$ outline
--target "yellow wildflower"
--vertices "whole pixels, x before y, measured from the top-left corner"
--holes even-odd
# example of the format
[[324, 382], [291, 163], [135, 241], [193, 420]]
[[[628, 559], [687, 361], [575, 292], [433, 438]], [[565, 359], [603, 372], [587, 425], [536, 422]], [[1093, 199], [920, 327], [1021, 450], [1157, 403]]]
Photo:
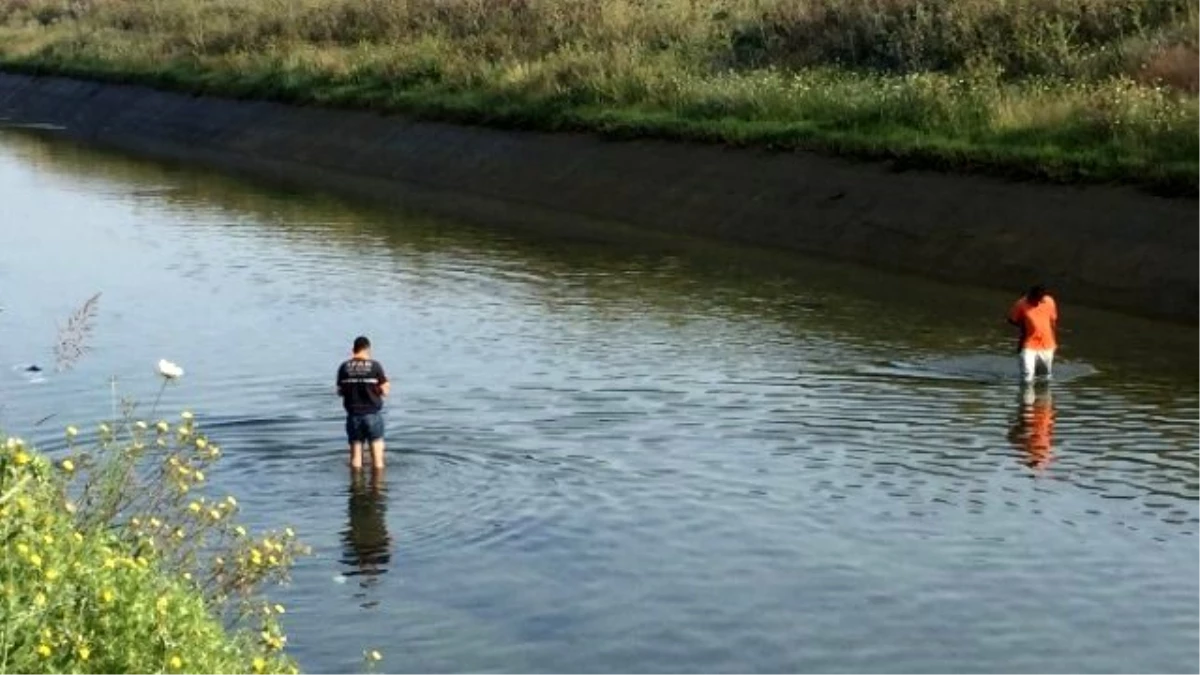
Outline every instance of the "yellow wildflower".
[[143, 557], [139, 557], [135, 560], [138, 566], [144, 568], [148, 567], [149, 561]]
[[368, 658], [372, 661], [378, 661], [382, 659], [381, 653], [377, 650], [371, 650], [368, 654]]
[[106, 604], [112, 602], [115, 596], [114, 592], [110, 589], [105, 588], [101, 593], [100, 596], [101, 601]]
[[183, 411], [181, 414], [181, 418], [185, 420], [192, 420], [195, 416], [189, 411]]
[[174, 532], [175, 538], [182, 540], [185, 536], [185, 531], [181, 528], [176, 528]]
[[240, 525], [235, 528], [235, 532], [238, 536], [243, 537], [247, 535], [245, 528]]
[[150, 526], [156, 528], [160, 527], [161, 521], [155, 517], [152, 517], [149, 522]]
[[199, 513], [202, 507], [199, 502], [193, 501], [188, 505], [188, 510], [194, 513]]
[[27, 556], [29, 553], [29, 548], [27, 544], [23, 542], [16, 544], [16, 549], [19, 555], [23, 556]]
[[225, 498], [225, 502], [231, 507], [237, 507], [237, 501], [234, 497], [230, 495]]
[[35, 553], [31, 553], [28, 558], [29, 563], [37, 568], [40, 568], [42, 564], [42, 559], [39, 554]]
[[149, 427], [145, 421], [140, 420], [135, 423], [135, 427], [140, 430], [145, 430]]
[[287, 527], [284, 531], [286, 536], [289, 538], [293, 538], [295, 537], [295, 533], [293, 529], [291, 527]]
[[52, 650], [50, 646], [43, 643], [38, 646], [36, 651], [40, 656], [44, 657], [48, 657], [52, 654]]
[[207, 444], [206, 438], [200, 437], [195, 440], [195, 447], [200, 450], [206, 449]]
[[181, 576], [187, 581], [191, 581], [193, 577], [193, 576], [190, 572], [186, 572]]
[[78, 646], [77, 652], [81, 660], [85, 661], [89, 659], [91, 651], [90, 648], [85, 645]]
[[280, 604], [275, 604], [274, 607], [274, 611], [279, 614], [285, 614], [285, 607]]
[[185, 483], [181, 481], [177, 485], [177, 487], [181, 493], [187, 493], [189, 490], [189, 486]]
[[14, 461], [16, 465], [21, 466], [26, 464], [31, 461], [31, 456], [22, 450], [18, 450], [14, 456]]
[[45, 534], [43, 537], [43, 542], [49, 545], [54, 544], [55, 540], [53, 536], [49, 534]]
[[159, 420], [156, 424], [156, 430], [161, 433], [166, 433], [170, 428], [167, 422]]
[[194, 477], [197, 482], [203, 482], [205, 479], [204, 473], [197, 469], [194, 473]]
[[102, 565], [106, 569], [112, 569], [116, 567], [116, 560], [113, 558], [107, 558]]
[[255, 657], [252, 662], [252, 666], [255, 672], [260, 673], [264, 672], [266, 665], [265, 660], [261, 657]]
[[84, 541], [84, 537], [82, 533], [78, 532], [73, 532], [73, 538], [77, 543], [81, 543]]
[[182, 659], [178, 656], [172, 656], [169, 662], [170, 667], [177, 670], [182, 668], [183, 664]]
[[251, 549], [250, 554], [250, 559], [253, 564], [257, 565], [261, 565], [263, 560], [260, 552], [256, 549]]
[[211, 509], [209, 512], [209, 516], [214, 520], [220, 520], [222, 513], [217, 509]]
[[44, 593], [38, 592], [34, 598], [34, 602], [35, 606], [42, 607], [46, 605], [47, 599]]
[[67, 426], [65, 430], [67, 437], [75, 437], [78, 433], [78, 429], [74, 426]]
[[278, 558], [274, 555], [270, 555], [267, 559], [268, 565], [274, 566], [278, 564]]
[[65, 459], [61, 462], [61, 466], [66, 472], [70, 473], [75, 470], [75, 466], [71, 459]]
[[45, 571], [45, 577], [47, 581], [53, 581], [57, 579], [60, 573], [55, 569], [52, 568]]

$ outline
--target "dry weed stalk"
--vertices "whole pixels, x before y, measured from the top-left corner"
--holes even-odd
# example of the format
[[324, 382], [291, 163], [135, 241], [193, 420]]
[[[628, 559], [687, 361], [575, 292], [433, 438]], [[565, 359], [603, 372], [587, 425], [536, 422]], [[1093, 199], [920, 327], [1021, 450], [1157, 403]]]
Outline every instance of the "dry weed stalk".
[[70, 368], [82, 358], [91, 349], [86, 342], [93, 328], [93, 322], [96, 316], [98, 303], [101, 293], [96, 293], [69, 317], [66, 325], [59, 328], [57, 341], [54, 348], [57, 370], [61, 372]]

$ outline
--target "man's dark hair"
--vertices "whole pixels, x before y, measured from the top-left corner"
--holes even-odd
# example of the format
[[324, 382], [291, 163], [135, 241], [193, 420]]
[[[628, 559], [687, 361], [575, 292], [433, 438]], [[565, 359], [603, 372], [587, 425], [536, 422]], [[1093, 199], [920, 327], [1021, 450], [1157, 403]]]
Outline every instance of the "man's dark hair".
[[1027, 291], [1026, 298], [1030, 303], [1035, 305], [1040, 303], [1043, 298], [1047, 295], [1047, 290], [1043, 284], [1036, 284]]
[[358, 336], [353, 343], [353, 351], [356, 353], [370, 348], [371, 346], [370, 340], [364, 336]]

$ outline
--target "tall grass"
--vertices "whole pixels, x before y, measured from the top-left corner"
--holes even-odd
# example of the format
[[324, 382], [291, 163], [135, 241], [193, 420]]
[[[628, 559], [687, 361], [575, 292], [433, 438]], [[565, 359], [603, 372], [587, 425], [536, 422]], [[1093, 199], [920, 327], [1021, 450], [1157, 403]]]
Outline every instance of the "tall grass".
[[441, 119], [541, 129], [569, 129], [846, 153], [958, 168], [978, 168], [1059, 180], [1121, 180], [1195, 193], [1197, 172], [1197, 0], [536, 0], [16, 0], [0, 7], [0, 63], [10, 68], [132, 80], [215, 93], [398, 111]]

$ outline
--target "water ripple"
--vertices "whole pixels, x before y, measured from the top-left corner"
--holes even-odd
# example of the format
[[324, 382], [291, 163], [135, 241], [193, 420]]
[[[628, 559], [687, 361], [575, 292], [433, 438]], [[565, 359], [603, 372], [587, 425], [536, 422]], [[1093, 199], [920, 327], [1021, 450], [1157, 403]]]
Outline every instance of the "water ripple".
[[[227, 450], [210, 482], [237, 495], [252, 525], [297, 527], [314, 548], [283, 593], [294, 653], [311, 670], [352, 671], [359, 644], [381, 645], [397, 669], [420, 671], [1002, 671], [1195, 670], [1198, 501], [1197, 389], [1192, 367], [1154, 374], [1147, 364], [1195, 359], [1194, 331], [1164, 348], [1170, 327], [1139, 328], [1124, 318], [1071, 313], [1076, 330], [1052, 385], [1023, 390], [1012, 382], [1011, 338], [990, 329], [1004, 297], [937, 287], [946, 304], [916, 282], [812, 264], [783, 273], [673, 255], [525, 240], [410, 216], [382, 215], [315, 198], [261, 192], [238, 183], [39, 145], [0, 142], [0, 198], [39, 228], [0, 228], [0, 277], [39, 291], [4, 295], [0, 332], [7, 368], [0, 372], [0, 424], [57, 452], [64, 450], [61, 426], [110, 415], [109, 376], [116, 375], [123, 394], [150, 401], [158, 390], [149, 365], [163, 355], [182, 362], [189, 373], [162, 395], [161, 416], [193, 408], [201, 427]], [[350, 475], [332, 373], [354, 334], [370, 334], [396, 388], [387, 410], [389, 466], [384, 476]], [[55, 321], [98, 286], [105, 290], [94, 350], [77, 370], [30, 379], [19, 366], [44, 359]], [[72, 266], [45, 265], [76, 245]]]

